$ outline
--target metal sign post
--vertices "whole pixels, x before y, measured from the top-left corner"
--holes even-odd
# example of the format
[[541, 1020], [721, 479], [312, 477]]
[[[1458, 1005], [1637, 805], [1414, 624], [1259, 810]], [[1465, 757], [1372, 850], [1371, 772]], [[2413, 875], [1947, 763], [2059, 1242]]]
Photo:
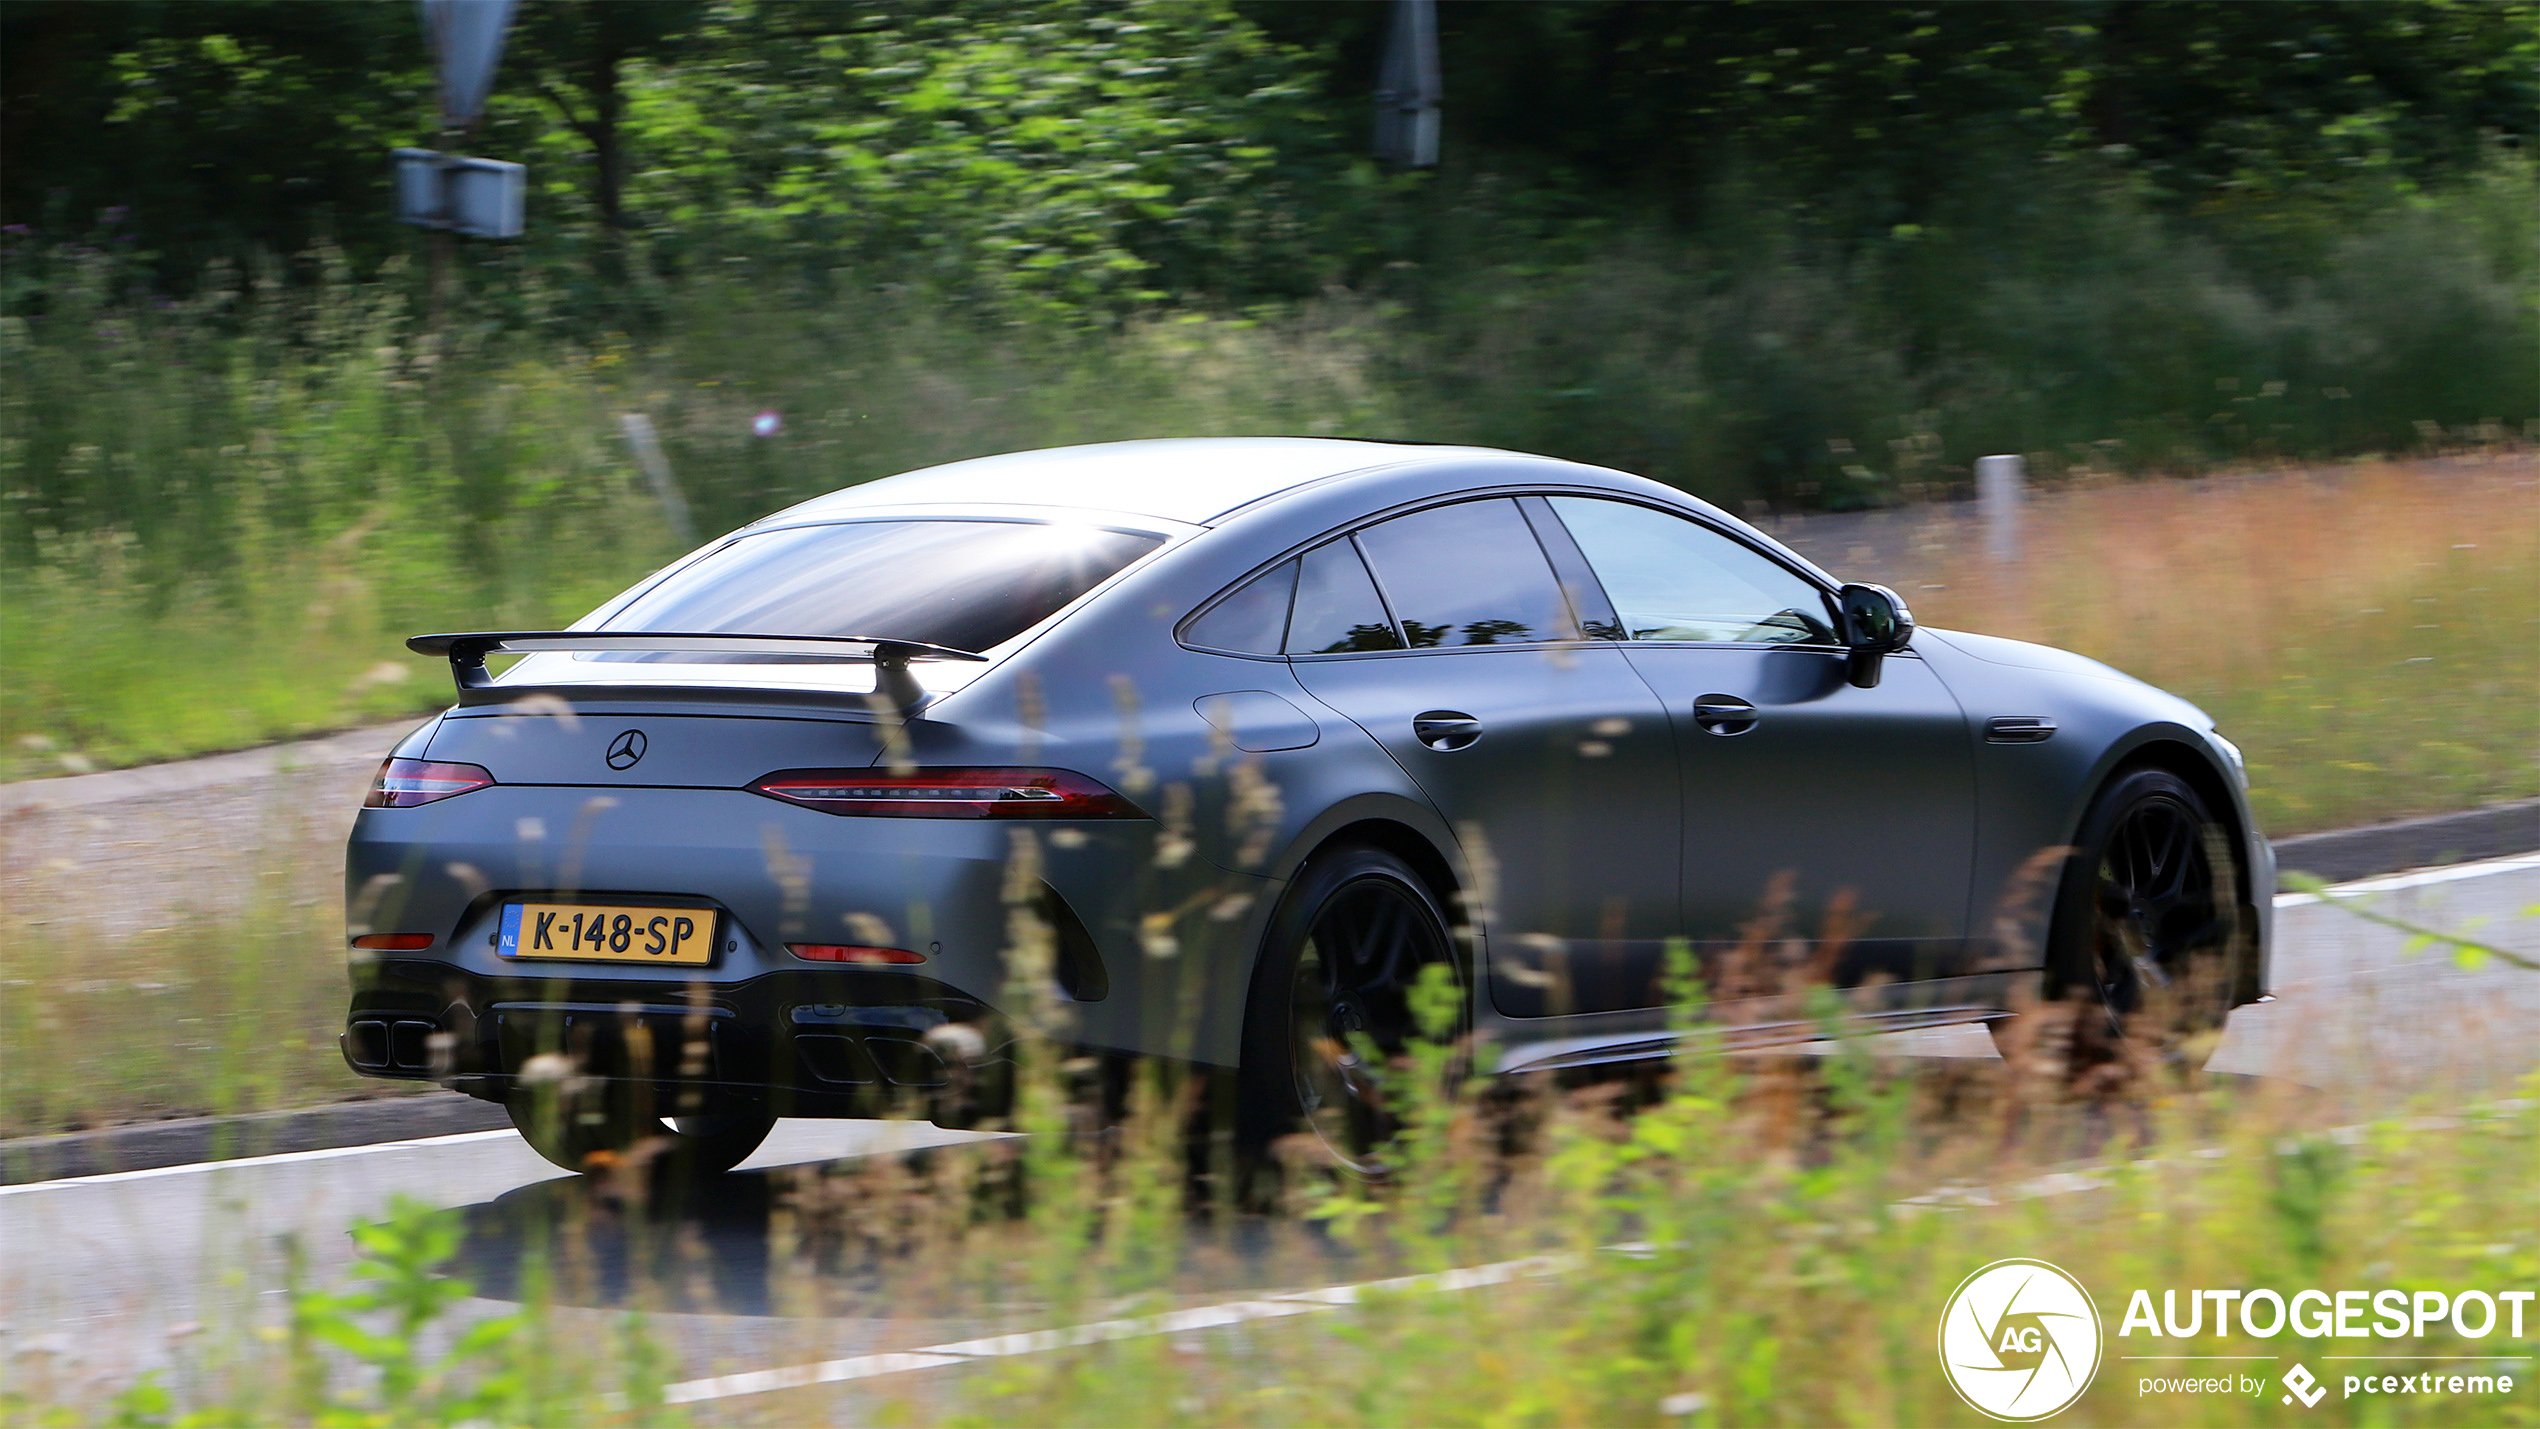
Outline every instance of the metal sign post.
[[[446, 305], [453, 234], [512, 239], [522, 234], [526, 170], [518, 164], [443, 154], [437, 149], [395, 149], [399, 220], [432, 230], [429, 286], [432, 330], [439, 334]], [[443, 135], [464, 134], [476, 124], [490, 90], [516, 0], [417, 0], [423, 25], [437, 62]]]
[[516, 0], [418, 0], [425, 30], [435, 52], [440, 76], [440, 94], [444, 128], [466, 131], [481, 114], [502, 49]]

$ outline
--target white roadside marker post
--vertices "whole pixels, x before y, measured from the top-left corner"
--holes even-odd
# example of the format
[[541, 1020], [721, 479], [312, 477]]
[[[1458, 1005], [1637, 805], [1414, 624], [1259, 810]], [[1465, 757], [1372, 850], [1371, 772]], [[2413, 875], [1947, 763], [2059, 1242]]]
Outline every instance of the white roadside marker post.
[[2024, 501], [2024, 459], [2016, 454], [1979, 457], [1975, 464], [1978, 514], [1985, 528], [1985, 547], [1988, 560], [1995, 564], [2009, 564], [2019, 559], [2021, 512]]

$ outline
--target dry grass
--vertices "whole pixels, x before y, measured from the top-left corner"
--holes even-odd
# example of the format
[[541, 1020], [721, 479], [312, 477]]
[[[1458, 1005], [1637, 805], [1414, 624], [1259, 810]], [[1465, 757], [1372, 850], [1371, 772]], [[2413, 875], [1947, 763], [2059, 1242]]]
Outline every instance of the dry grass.
[[2246, 751], [2261, 825], [2278, 836], [2540, 794], [2540, 462], [2519, 455], [2436, 463], [2368, 463], [2316, 471], [2187, 481], [2086, 480], [2043, 496], [2029, 513], [2023, 562], [1991, 567], [1969, 541], [1938, 557], [1913, 604], [1927, 622], [2076, 649], [2200, 703]]
[[168, 1116], [259, 1110], [407, 1090], [357, 1077], [343, 1064], [335, 1044], [347, 996], [341, 905], [341, 849], [368, 770], [332, 765], [114, 803], [0, 815], [0, 1059], [9, 1093], [0, 1103], [0, 1135], [26, 1135]]

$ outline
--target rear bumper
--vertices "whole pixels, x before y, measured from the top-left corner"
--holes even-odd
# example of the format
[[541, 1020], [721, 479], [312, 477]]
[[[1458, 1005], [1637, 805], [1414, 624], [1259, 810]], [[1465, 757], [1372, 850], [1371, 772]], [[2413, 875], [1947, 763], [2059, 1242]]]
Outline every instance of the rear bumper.
[[[1114, 894], [1147, 856], [1153, 825], [1132, 820], [1023, 826], [985, 820], [840, 818], [737, 790], [499, 785], [417, 808], [362, 810], [346, 849], [347, 932], [428, 935], [430, 960], [477, 980], [623, 984], [637, 1002], [680, 1001], [693, 980], [728, 988], [782, 973], [807, 973], [854, 985], [911, 973], [989, 1004], [1004, 996], [1014, 977], [1008, 955], [1017, 887], [1061, 925], [1060, 994], [1076, 1001], [1100, 1001], [1123, 951], [1135, 947], [1135, 911]], [[701, 966], [519, 961], [501, 956], [498, 936], [504, 905], [514, 902], [591, 903], [709, 909], [717, 919], [709, 963]], [[789, 943], [884, 945], [906, 950], [923, 960], [892, 972], [805, 961], [786, 951]], [[1012, 877], [1028, 865], [1039, 891]], [[1019, 854], [1025, 836], [1042, 842]]]
[[651, 981], [488, 977], [440, 961], [400, 959], [379, 963], [358, 980], [340, 1044], [349, 1067], [366, 1077], [437, 1082], [487, 1101], [506, 1102], [525, 1081], [569, 1075], [645, 1085], [663, 1109], [751, 1103], [780, 1116], [860, 1116], [900, 1107], [927, 1110], [1003, 1075], [1011, 1051], [990, 1008], [931, 979], [882, 973], [845, 986], [836, 971], [775, 972], [737, 982], [672, 985]]

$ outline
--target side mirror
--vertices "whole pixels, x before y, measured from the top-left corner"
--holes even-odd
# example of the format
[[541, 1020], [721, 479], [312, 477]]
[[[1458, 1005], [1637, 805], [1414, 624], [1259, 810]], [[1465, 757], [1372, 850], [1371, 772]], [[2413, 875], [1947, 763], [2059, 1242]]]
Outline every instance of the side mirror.
[[1873, 584], [1846, 584], [1837, 596], [1842, 623], [1842, 638], [1849, 651], [1848, 680], [1855, 687], [1867, 689], [1879, 685], [1883, 657], [1906, 648], [1915, 630], [1913, 617], [1902, 599], [1891, 589]]

